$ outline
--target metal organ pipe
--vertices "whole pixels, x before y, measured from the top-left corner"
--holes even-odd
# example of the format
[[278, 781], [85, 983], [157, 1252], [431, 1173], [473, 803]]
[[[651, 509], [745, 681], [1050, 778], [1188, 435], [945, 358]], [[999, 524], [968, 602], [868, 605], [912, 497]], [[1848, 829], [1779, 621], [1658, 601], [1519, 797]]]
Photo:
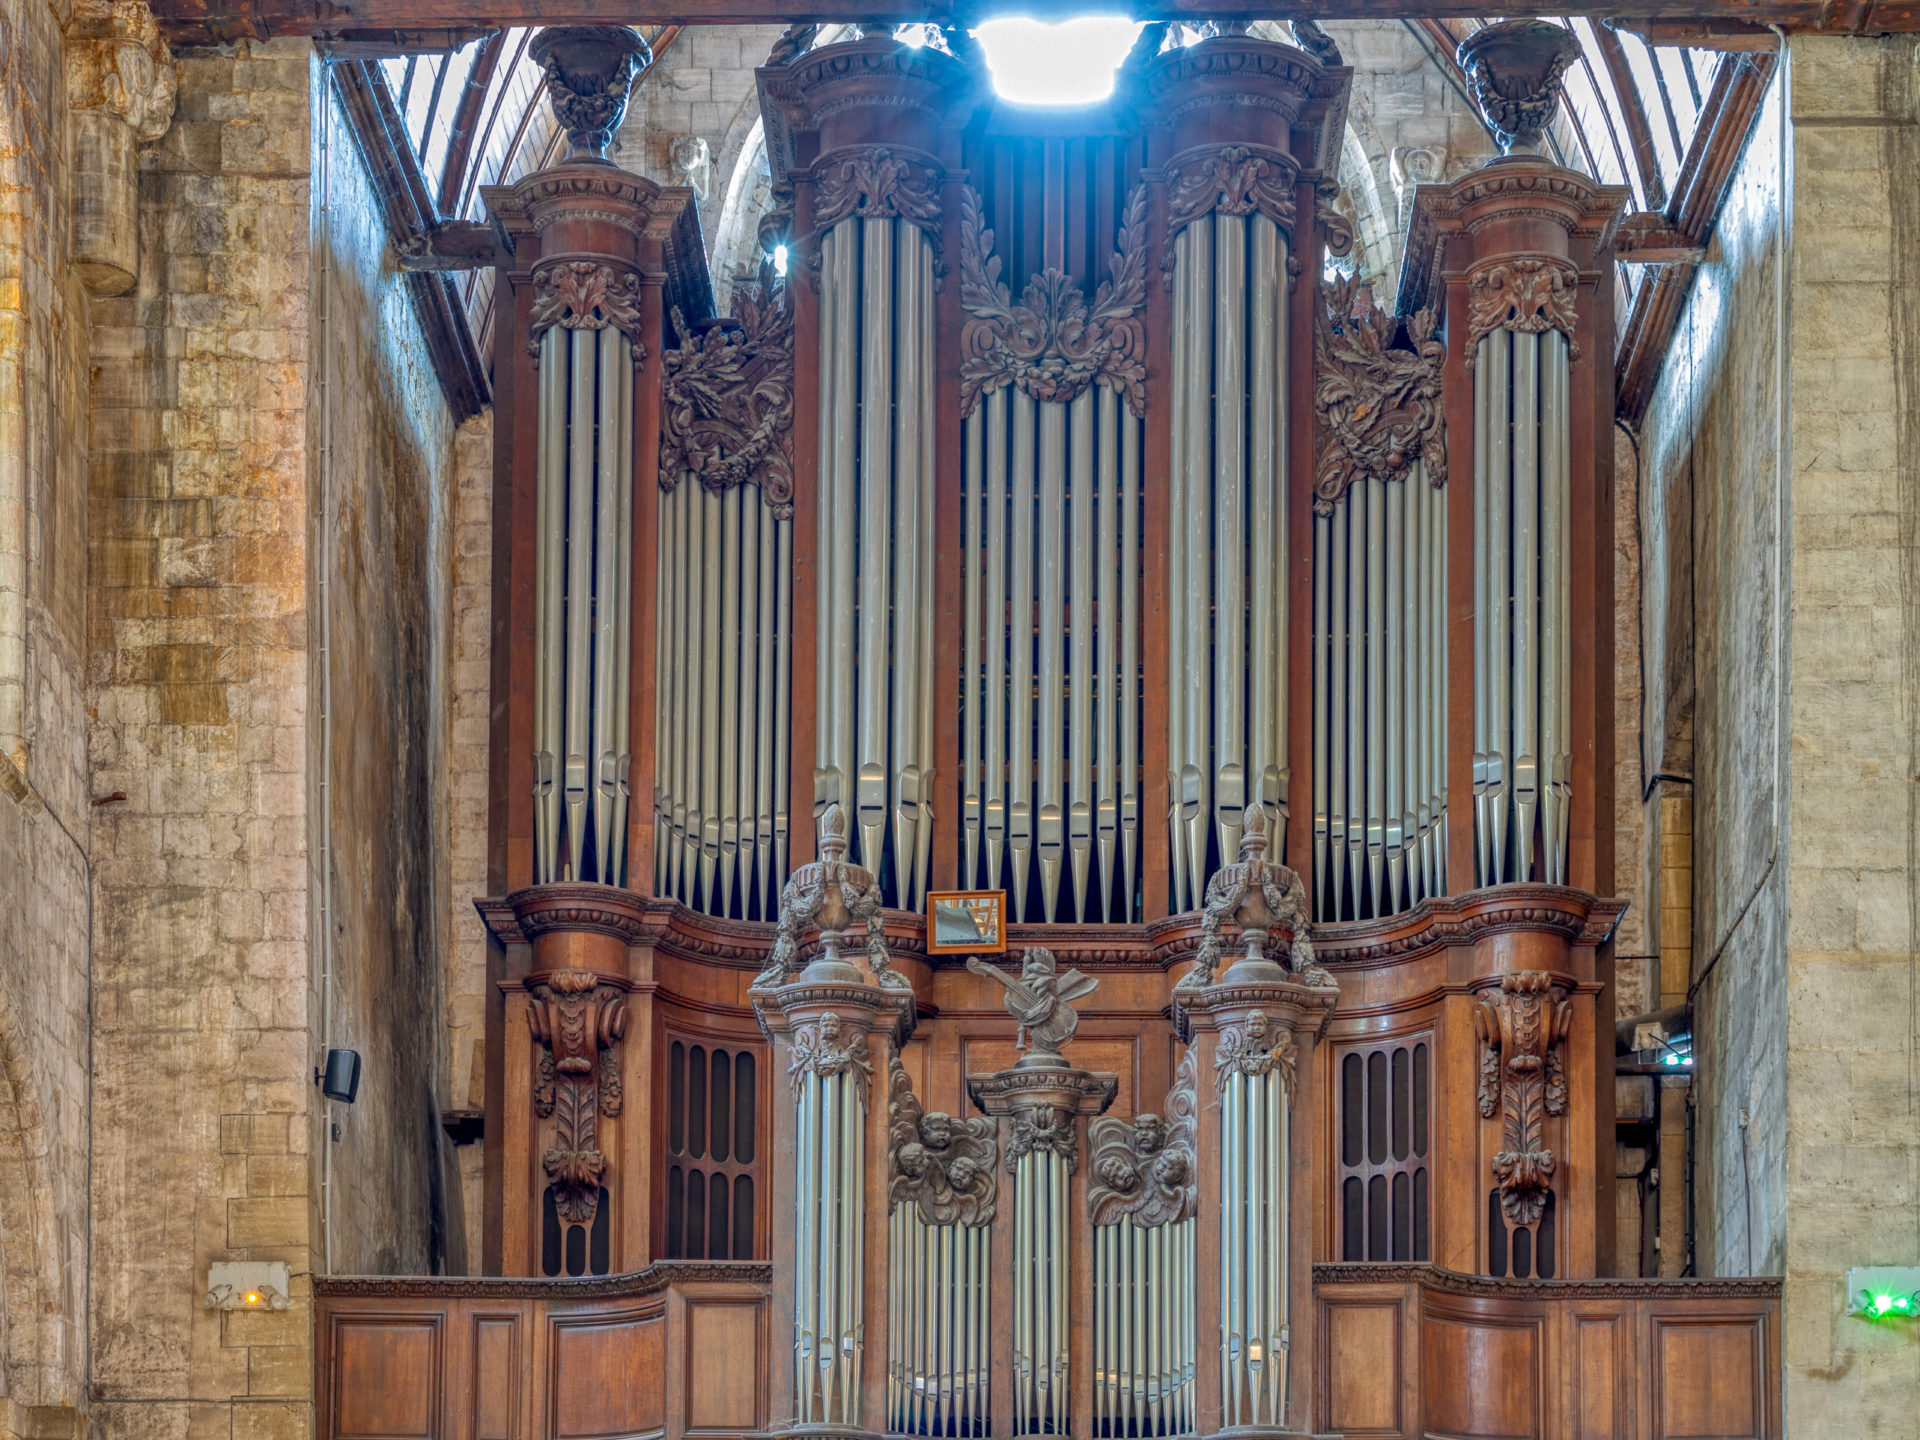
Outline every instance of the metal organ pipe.
[[1101, 1437], [1185, 1435], [1195, 1433], [1195, 1384], [1197, 1341], [1192, 1304], [1196, 1218], [1150, 1226], [1137, 1225], [1130, 1215], [1123, 1215], [1114, 1223], [1094, 1227], [1092, 1317], [1095, 1414], [1092, 1433]]
[[795, 1346], [795, 1405], [801, 1423], [855, 1427], [859, 1426], [864, 1206], [864, 1095], [854, 1074], [823, 1075], [812, 1070], [802, 1076], [797, 1102], [796, 1239]]
[[1288, 1212], [1289, 1098], [1282, 1072], [1276, 1067], [1256, 1076], [1241, 1071], [1229, 1076], [1222, 1098], [1221, 1283], [1222, 1404], [1227, 1426], [1270, 1427], [1282, 1423], [1287, 1394], [1289, 1305], [1285, 1281], [1288, 1271]]

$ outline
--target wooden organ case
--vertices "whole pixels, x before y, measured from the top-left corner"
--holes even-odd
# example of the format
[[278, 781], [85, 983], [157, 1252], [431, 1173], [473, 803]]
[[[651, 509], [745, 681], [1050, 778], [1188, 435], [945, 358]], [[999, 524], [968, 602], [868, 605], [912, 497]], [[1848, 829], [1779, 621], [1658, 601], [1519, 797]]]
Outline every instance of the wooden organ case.
[[[1450, 184], [1420, 187], [1394, 307], [1353, 285], [1335, 179], [1350, 73], [1316, 26], [1284, 45], [1241, 26], [1147, 27], [1106, 103], [1057, 113], [997, 102], [965, 32], [789, 31], [758, 75], [776, 204], [761, 233], [787, 267], [738, 284], [731, 318], [694, 313], [704, 282], [690, 195], [618, 170], [603, 154], [640, 49], [628, 30], [548, 30], [542, 40], [569, 158], [487, 198], [512, 247], [498, 286], [491, 871], [485, 1249], [490, 1281], [322, 1284], [335, 1335], [424, 1306], [527, 1370], [493, 1435], [701, 1434], [1626, 1436], [1777, 1433], [1778, 1290], [1768, 1282], [1618, 1282], [1612, 1235], [1612, 498], [1612, 233], [1628, 197], [1534, 153], [1557, 102], [1567, 32], [1518, 20], [1476, 34], [1461, 62], [1509, 153]], [[1004, 890], [1010, 959], [933, 953], [924, 922], [929, 891]], [[478, 1387], [481, 1350], [452, 1346], [443, 1383]], [[323, 1397], [353, 1369], [340, 1342], [322, 1346]]]

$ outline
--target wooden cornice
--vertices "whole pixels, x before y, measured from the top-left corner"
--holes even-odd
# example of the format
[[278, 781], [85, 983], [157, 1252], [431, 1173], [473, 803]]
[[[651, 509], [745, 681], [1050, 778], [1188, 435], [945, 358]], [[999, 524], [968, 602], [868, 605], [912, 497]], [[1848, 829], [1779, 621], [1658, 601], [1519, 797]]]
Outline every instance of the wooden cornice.
[[[347, 41], [403, 42], [409, 31], [584, 23], [663, 23], [744, 24], [881, 21], [951, 23], [973, 22], [994, 8], [987, 0], [933, 0], [875, 5], [868, 0], [598, 0], [223, 0], [154, 0], [153, 9], [174, 45], [221, 43], [286, 35], [335, 36]], [[1549, 4], [1523, 3], [1501, 12], [1509, 16], [1580, 14], [1616, 20], [1636, 31], [1710, 46], [1720, 38], [1744, 46], [1776, 24], [1791, 32], [1863, 35], [1920, 31], [1920, 0], [1724, 0], [1688, 6], [1683, 0], [1558, 0]], [[1247, 19], [1412, 19], [1484, 16], [1486, 7], [1471, 0], [1261, 0], [1234, 13]], [[1084, 12], [1086, 0], [1034, 0], [1024, 10], [1042, 19]], [[1187, 2], [1142, 14], [1142, 18], [1215, 18], [1220, 7]]]

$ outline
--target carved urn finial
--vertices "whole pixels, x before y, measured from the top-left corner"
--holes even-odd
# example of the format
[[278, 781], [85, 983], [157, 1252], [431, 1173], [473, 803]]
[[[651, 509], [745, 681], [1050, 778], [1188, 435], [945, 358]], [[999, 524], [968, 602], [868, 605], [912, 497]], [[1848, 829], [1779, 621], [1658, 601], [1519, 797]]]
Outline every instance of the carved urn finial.
[[[1222, 957], [1220, 933], [1223, 922], [1232, 919], [1241, 930], [1245, 951], [1234, 960], [1226, 978], [1230, 982], [1285, 980], [1287, 968], [1303, 973], [1307, 983], [1326, 983], [1325, 973], [1315, 966], [1309, 933], [1306, 889], [1297, 874], [1284, 865], [1267, 859], [1266, 808], [1256, 802], [1244, 810], [1238, 860], [1219, 869], [1208, 883], [1202, 915], [1202, 935], [1194, 969], [1182, 983], [1184, 988], [1211, 985]], [[1288, 967], [1283, 967], [1266, 955], [1270, 928], [1284, 921], [1292, 936]]]
[[1540, 19], [1513, 19], [1486, 26], [1460, 43], [1455, 56], [1466, 77], [1471, 96], [1507, 154], [1540, 154], [1542, 138], [1560, 103], [1563, 75], [1580, 54], [1579, 41], [1570, 30]]
[[[767, 968], [755, 979], [755, 986], [781, 985], [796, 976], [809, 983], [861, 984], [874, 983], [889, 989], [910, 989], [908, 981], [892, 969], [885, 940], [880, 885], [866, 868], [846, 861], [847, 827], [842, 807], [829, 803], [818, 823], [818, 859], [797, 868], [783, 890], [775, 943]], [[864, 951], [870, 978], [841, 953], [845, 937], [856, 925], [864, 926]], [[821, 950], [802, 972], [799, 961], [801, 936], [809, 929], [819, 932]]]
[[543, 29], [529, 47], [531, 56], [545, 69], [548, 95], [556, 117], [568, 134], [567, 163], [612, 163], [606, 153], [625, 114], [632, 83], [653, 61], [649, 45], [635, 30], [625, 26], [562, 26]]

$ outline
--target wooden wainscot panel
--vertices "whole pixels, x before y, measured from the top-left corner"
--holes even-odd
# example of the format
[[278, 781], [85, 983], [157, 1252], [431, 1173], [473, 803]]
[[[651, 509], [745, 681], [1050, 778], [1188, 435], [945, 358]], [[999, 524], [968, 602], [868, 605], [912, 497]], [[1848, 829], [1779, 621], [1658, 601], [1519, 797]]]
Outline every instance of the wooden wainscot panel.
[[1770, 1398], [1779, 1391], [1766, 1350], [1773, 1341], [1765, 1316], [1688, 1317], [1656, 1314], [1651, 1316], [1652, 1438], [1656, 1440], [1771, 1440], [1779, 1433], [1772, 1421]]
[[1421, 1354], [1425, 1434], [1439, 1440], [1546, 1440], [1543, 1411], [1544, 1329], [1539, 1319], [1497, 1320], [1465, 1310], [1439, 1309], [1429, 1298], [1422, 1321]]
[[1407, 1376], [1405, 1345], [1407, 1304], [1402, 1296], [1390, 1295], [1376, 1300], [1342, 1299], [1336, 1303], [1321, 1302], [1322, 1363], [1319, 1372], [1321, 1427], [1357, 1440], [1361, 1437], [1407, 1437], [1410, 1395], [1403, 1381]]
[[767, 1365], [770, 1348], [767, 1296], [703, 1286], [673, 1293], [673, 1340], [678, 1353], [669, 1362], [678, 1381], [670, 1435], [730, 1437], [764, 1429], [768, 1423]]
[[548, 1315], [547, 1440], [599, 1440], [664, 1434], [665, 1419], [665, 1308], [662, 1299], [620, 1311], [596, 1313], [585, 1310]]
[[329, 1389], [329, 1434], [339, 1440], [435, 1440], [442, 1435], [443, 1313], [413, 1314], [350, 1313], [333, 1313], [328, 1333]]
[[471, 1365], [468, 1384], [471, 1398], [469, 1440], [523, 1440], [524, 1373], [528, 1358], [524, 1352], [522, 1317], [517, 1313], [478, 1313], [471, 1315]]
[[1627, 1382], [1632, 1370], [1632, 1316], [1627, 1313], [1583, 1313], [1578, 1311], [1567, 1317], [1571, 1350], [1567, 1367], [1568, 1434], [1575, 1440], [1633, 1440], [1634, 1430], [1631, 1390]]

